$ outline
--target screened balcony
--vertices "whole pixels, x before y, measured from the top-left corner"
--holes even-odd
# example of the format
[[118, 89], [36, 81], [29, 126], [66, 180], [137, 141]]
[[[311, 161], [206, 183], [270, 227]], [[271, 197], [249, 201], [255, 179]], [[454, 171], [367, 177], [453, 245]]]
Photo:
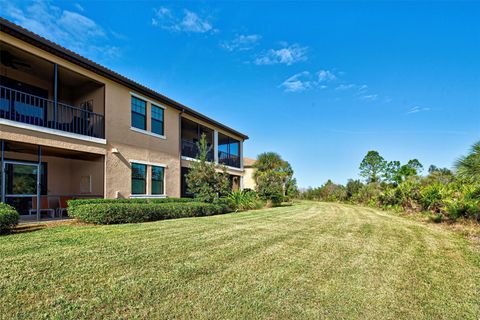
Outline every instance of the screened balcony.
[[181, 118], [181, 155], [185, 157], [192, 158], [197, 158], [199, 154], [199, 150], [198, 145], [203, 134], [205, 135], [207, 143], [209, 150], [207, 154], [207, 161], [214, 161], [214, 131], [211, 129], [194, 122], [185, 118]]
[[1, 53], [0, 58], [0, 119], [16, 122], [37, 127], [41, 127], [86, 136], [105, 139], [104, 128], [104, 85], [83, 75], [60, 66], [7, 44], [0, 42]]

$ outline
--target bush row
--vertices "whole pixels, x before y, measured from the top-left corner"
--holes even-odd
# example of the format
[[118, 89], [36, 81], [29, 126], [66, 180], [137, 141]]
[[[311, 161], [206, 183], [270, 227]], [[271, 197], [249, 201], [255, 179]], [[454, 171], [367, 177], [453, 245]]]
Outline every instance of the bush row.
[[87, 223], [102, 224], [110, 224], [133, 223], [152, 221], [177, 218], [206, 216], [225, 213], [229, 211], [228, 206], [220, 204], [213, 204], [190, 201], [172, 202], [161, 202], [157, 201], [151, 202], [139, 202], [135, 201], [127, 202], [117, 201], [115, 202], [106, 202], [90, 203], [79, 205], [75, 205], [69, 208], [69, 215]]
[[133, 204], [153, 204], [162, 203], [160, 204], [167, 203], [186, 203], [195, 202], [195, 200], [190, 198], [128, 198], [112, 199], [96, 198], [94, 199], [83, 199], [69, 200], [68, 203], [69, 211], [76, 207], [80, 205], [91, 204], [118, 204], [122, 203]]
[[0, 234], [6, 233], [8, 232], [14, 227], [18, 224], [19, 219], [19, 215], [17, 211], [12, 207], [9, 205], [2, 203], [0, 203]]

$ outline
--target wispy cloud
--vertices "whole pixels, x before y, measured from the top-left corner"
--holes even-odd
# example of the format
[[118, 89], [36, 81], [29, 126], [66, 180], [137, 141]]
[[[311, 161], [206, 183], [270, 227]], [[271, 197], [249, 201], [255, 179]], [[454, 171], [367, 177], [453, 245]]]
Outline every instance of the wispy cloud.
[[335, 90], [340, 91], [344, 91], [357, 88], [357, 85], [353, 84], [342, 84], [338, 85], [335, 89]]
[[49, 1], [42, 1], [38, 0], [31, 3], [22, 3], [15, 4], [9, 1], [0, 1], [3, 11], [3, 15], [14, 22], [32, 31], [73, 51], [91, 58], [102, 60], [116, 57], [120, 54], [120, 50], [117, 46], [110, 44], [110, 33], [105, 31], [100, 25], [90, 18], [84, 15], [57, 7]]
[[260, 36], [262, 35], [254, 34], [246, 35], [240, 34], [242, 35], [238, 35], [233, 39], [229, 41], [225, 41], [221, 43], [221, 47], [228, 51], [232, 52], [235, 51], [245, 51], [253, 49], [258, 43], [262, 37]]
[[278, 86], [286, 92], [300, 92], [311, 89], [318, 88], [323, 89], [327, 88], [326, 82], [334, 81], [338, 78], [331, 71], [327, 70], [321, 70], [313, 74], [307, 71], [300, 72], [292, 76], [287, 79], [281, 84]]
[[197, 33], [204, 33], [215, 32], [217, 31], [207, 17], [202, 17], [198, 14], [194, 12], [187, 9], [184, 9], [181, 15], [177, 15], [168, 8], [164, 7], [159, 8], [154, 10], [154, 16], [152, 19], [152, 25], [167, 30], [174, 32]]
[[411, 108], [405, 113], [408, 114], [412, 114], [422, 112], [426, 112], [431, 110], [430, 108], [426, 107], [415, 106]]
[[76, 3], [75, 2], [74, 7], [81, 12], [84, 12], [84, 8], [78, 3]]
[[254, 63], [258, 65], [268, 65], [279, 64], [292, 65], [292, 64], [307, 60], [307, 55], [308, 47], [303, 47], [297, 44], [290, 45], [284, 44], [283, 48], [275, 49], [270, 49], [262, 53], [255, 58]]
[[378, 99], [378, 94], [369, 94], [365, 95], [362, 95], [361, 94], [360, 99], [364, 100], [373, 101]]

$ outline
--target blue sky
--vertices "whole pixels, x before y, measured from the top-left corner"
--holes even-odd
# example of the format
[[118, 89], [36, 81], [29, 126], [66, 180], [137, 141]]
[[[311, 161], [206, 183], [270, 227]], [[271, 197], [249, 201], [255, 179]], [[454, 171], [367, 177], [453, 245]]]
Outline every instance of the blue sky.
[[427, 167], [431, 164], [448, 167], [480, 137], [480, 3], [371, 3], [217, 2], [103, 2], [91, 1], [65, 2], [45, 1], [27, 2], [1, 1], [1, 15], [11, 20], [249, 135], [250, 139], [244, 146], [246, 156], [253, 157], [264, 151], [276, 151], [291, 163], [301, 187], [320, 185], [330, 178], [344, 184], [349, 177], [358, 178], [358, 165], [368, 150], [377, 150], [388, 160], [406, 161], [416, 157]]

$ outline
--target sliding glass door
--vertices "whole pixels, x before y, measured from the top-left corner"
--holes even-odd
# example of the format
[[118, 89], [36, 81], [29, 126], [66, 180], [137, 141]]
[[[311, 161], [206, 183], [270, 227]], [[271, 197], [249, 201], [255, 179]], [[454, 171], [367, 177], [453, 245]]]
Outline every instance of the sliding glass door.
[[39, 175], [40, 173], [40, 168], [39, 164], [15, 161], [5, 161], [2, 170], [2, 186], [1, 191], [6, 203], [13, 206], [18, 210], [20, 214], [29, 214], [30, 209], [37, 209], [32, 207], [33, 198], [37, 196], [37, 192], [40, 179]]

